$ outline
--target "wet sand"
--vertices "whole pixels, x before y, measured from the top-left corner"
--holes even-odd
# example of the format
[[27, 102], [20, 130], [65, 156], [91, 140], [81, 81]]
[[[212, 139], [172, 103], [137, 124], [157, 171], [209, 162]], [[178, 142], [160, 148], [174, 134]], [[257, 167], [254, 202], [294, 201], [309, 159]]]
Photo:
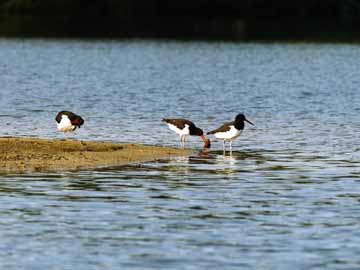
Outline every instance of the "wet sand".
[[150, 146], [135, 144], [124, 144], [105, 142], [98, 142], [67, 140], [51, 140], [34, 138], [0, 137], [0, 172], [6, 172], [19, 173], [24, 172], [43, 171], [66, 170], [87, 169], [110, 166], [122, 165], [132, 163], [142, 162], [178, 156], [184, 156], [190, 153], [186, 150], [166, 147]]

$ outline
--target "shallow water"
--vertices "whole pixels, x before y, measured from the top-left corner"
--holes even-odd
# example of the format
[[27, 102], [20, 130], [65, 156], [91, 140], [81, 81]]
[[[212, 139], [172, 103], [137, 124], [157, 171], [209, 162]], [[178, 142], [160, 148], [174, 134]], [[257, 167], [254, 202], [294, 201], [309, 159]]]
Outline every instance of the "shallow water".
[[187, 146], [195, 150], [190, 157], [88, 171], [0, 176], [0, 267], [7, 269], [119, 269], [229, 269], [358, 269], [360, 265], [360, 203], [360, 132], [359, 118], [360, 106], [358, 58], [360, 47], [353, 45], [309, 44], [259, 44], [129, 41], [10, 40], [4, 39], [0, 41], [0, 120], [2, 136], [37, 136], [47, 138], [63, 138], [55, 129], [55, 113], [66, 108], [84, 116], [86, 125], [74, 134], [73, 138], [178, 146], [179, 140], [160, 120], [164, 117], [182, 117], [191, 119], [206, 131], [216, 127], [222, 122], [232, 120], [238, 112], [244, 112], [256, 126], [247, 126], [241, 137], [235, 142], [233, 156], [222, 154], [221, 143], [213, 141], [210, 152], [201, 151], [202, 141], [191, 137]]

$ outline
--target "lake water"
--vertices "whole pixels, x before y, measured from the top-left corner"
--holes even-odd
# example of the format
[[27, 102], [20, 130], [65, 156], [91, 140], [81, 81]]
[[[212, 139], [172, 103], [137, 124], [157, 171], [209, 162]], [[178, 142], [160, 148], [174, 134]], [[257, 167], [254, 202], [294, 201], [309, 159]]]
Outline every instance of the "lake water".
[[202, 143], [199, 138], [189, 138], [188, 148], [195, 149], [190, 157], [95, 170], [0, 176], [0, 269], [11, 269], [244, 269], [360, 269], [360, 71], [359, 64], [360, 46], [336, 44], [268, 44], [204, 42], [41, 40], [0, 39], [0, 114], [1, 136], [32, 136], [48, 138], [63, 138], [56, 130], [54, 118], [57, 112], [64, 109], [79, 113], [85, 118], [85, 125], [72, 136], [79, 139], [143, 143], [178, 147], [179, 139], [160, 120], [164, 117], [187, 117], [208, 132], [223, 122], [232, 120], [238, 112], [244, 112], [256, 126], [246, 126], [242, 135], [233, 145], [234, 151], [232, 156], [222, 154], [222, 143], [213, 141], [210, 152], [201, 151]]

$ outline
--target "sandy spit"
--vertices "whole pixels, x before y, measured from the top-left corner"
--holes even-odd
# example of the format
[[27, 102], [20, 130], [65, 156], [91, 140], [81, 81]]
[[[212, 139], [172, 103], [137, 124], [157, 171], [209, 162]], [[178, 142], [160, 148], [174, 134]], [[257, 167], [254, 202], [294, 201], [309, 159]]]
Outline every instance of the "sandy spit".
[[34, 138], [0, 137], [0, 172], [17, 173], [39, 171], [48, 171], [86, 169], [101, 167], [121, 165], [132, 163], [142, 162], [178, 156], [185, 156], [189, 154], [187, 150], [172, 148], [134, 144], [124, 144], [105, 142], [77, 141], [75, 140], [53, 140]]

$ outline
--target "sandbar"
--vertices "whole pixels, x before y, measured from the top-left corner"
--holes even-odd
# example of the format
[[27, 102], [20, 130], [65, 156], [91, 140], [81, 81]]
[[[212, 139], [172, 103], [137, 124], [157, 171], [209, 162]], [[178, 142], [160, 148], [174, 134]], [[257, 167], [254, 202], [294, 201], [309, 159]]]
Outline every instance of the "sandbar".
[[68, 140], [53, 140], [37, 138], [13, 137], [0, 137], [0, 172], [14, 173], [18, 173], [40, 171], [60, 171], [69, 170], [88, 169], [113, 166], [164, 159], [179, 156], [185, 156], [189, 154], [189, 150], [157, 146], [146, 145], [126, 143], [102, 142], [92, 141]]

